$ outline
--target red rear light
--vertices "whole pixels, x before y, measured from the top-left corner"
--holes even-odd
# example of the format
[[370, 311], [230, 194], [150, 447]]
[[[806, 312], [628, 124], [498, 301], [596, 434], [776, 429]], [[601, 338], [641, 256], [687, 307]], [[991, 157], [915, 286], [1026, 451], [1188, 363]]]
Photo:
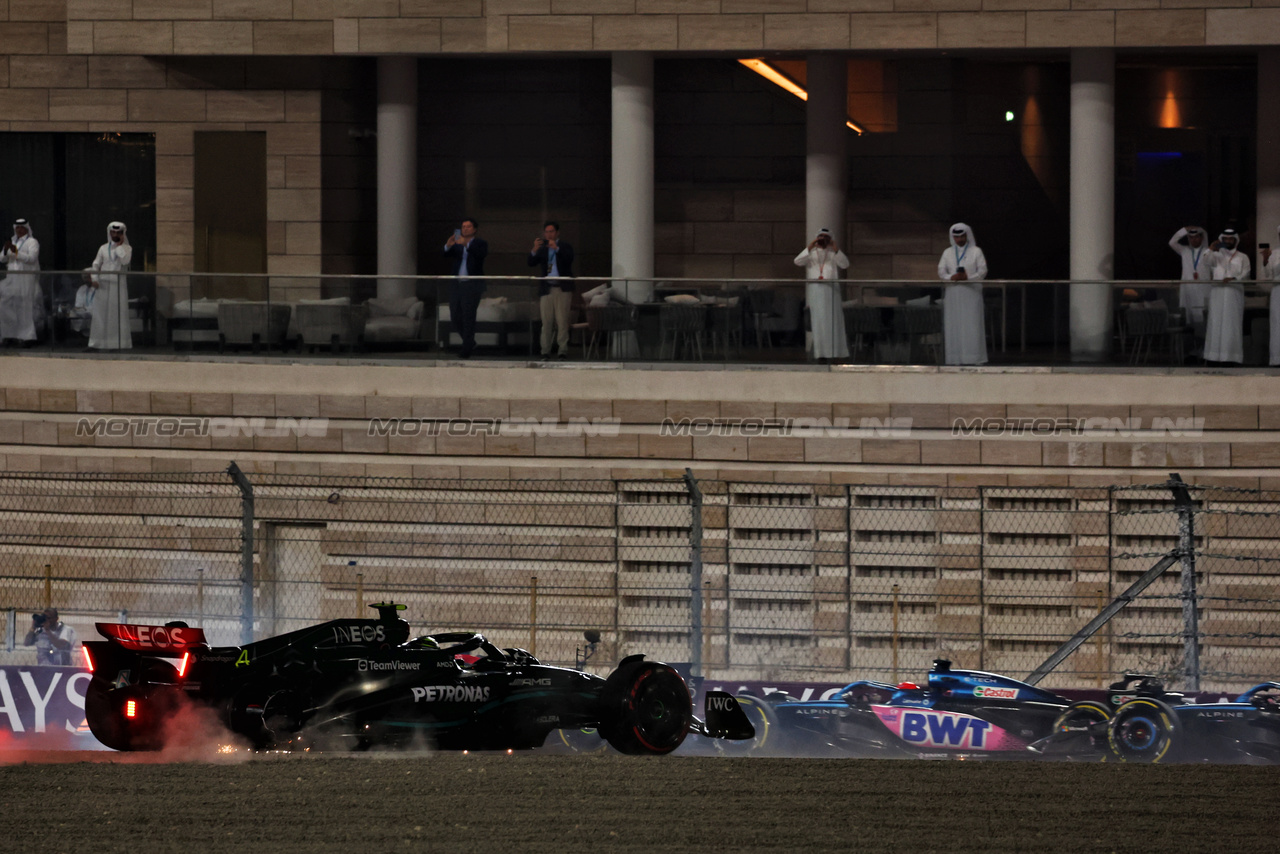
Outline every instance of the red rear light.
[[94, 672], [94, 666], [88, 646], [82, 646], [81, 648], [86, 667], [90, 672]]
[[126, 701], [125, 712], [125, 717], [131, 719], [137, 717], [137, 702], [133, 698]]
[[189, 662], [190, 656], [190, 652], [185, 652], [177, 668], [177, 672], [180, 678], [185, 678], [185, 671]]

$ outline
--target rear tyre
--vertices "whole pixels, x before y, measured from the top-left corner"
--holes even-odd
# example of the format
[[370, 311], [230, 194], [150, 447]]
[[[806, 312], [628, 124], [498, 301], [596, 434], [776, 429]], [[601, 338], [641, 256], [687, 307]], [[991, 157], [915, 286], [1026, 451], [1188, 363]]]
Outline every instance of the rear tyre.
[[[1105, 704], [1097, 701], [1085, 700], [1072, 703], [1053, 722], [1053, 734], [1061, 738], [1075, 732], [1079, 732], [1091, 725], [1109, 721], [1112, 713], [1111, 708]], [[1103, 750], [1098, 759], [1105, 762], [1107, 758], [1106, 745], [1095, 742], [1090, 738], [1091, 748]], [[1072, 739], [1070, 745], [1083, 744]]]
[[638, 755], [647, 754], [660, 755], [672, 752], [683, 743], [692, 719], [691, 699], [685, 682], [673, 668], [656, 662], [639, 661], [618, 669], [609, 677], [602, 696], [603, 710], [600, 733], [620, 753]]
[[771, 706], [759, 698], [749, 695], [738, 695], [734, 698], [756, 731], [754, 738], [746, 740], [716, 739], [715, 744], [720, 753], [727, 756], [735, 756], [771, 754], [777, 745], [778, 735], [776, 716]]
[[598, 754], [605, 752], [608, 748], [608, 744], [603, 738], [597, 729], [593, 727], [584, 727], [577, 729], [557, 729], [554, 741], [559, 743], [560, 748], [567, 748], [571, 753]]
[[[93, 734], [104, 745], [117, 751], [156, 751], [164, 747], [167, 723], [185, 700], [180, 689], [168, 685], [152, 686], [144, 690], [134, 687], [114, 689], [105, 680], [93, 678], [86, 690], [85, 705], [86, 719]], [[135, 718], [127, 718], [125, 710], [130, 699], [135, 702]]]
[[1139, 763], [1156, 763], [1170, 759], [1180, 729], [1176, 714], [1167, 704], [1153, 698], [1138, 698], [1121, 705], [1112, 718], [1108, 730], [1108, 741], [1111, 752], [1122, 762]]

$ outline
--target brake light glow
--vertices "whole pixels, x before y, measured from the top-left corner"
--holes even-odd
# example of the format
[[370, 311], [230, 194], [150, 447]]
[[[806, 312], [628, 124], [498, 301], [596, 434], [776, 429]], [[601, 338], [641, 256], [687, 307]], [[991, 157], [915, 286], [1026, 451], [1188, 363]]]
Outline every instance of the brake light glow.
[[136, 700], [130, 699], [126, 701], [125, 712], [125, 717], [132, 719], [137, 717], [137, 705]]
[[189, 662], [190, 656], [190, 652], [185, 652], [177, 668], [177, 672], [180, 678], [185, 678], [185, 671]]
[[86, 667], [90, 672], [94, 672], [94, 666], [88, 646], [82, 646], [81, 648]]

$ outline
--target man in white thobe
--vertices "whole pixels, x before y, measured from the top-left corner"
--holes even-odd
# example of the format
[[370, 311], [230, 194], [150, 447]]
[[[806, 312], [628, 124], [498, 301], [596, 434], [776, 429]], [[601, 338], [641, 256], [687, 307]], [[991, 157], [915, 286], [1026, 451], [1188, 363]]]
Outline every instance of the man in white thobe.
[[944, 283], [943, 317], [944, 327], [945, 362], [949, 365], [981, 365], [987, 362], [983, 295], [981, 282], [986, 277], [988, 270], [984, 254], [974, 240], [972, 229], [966, 223], [955, 223], [950, 230], [951, 247], [942, 253], [937, 272]]
[[37, 273], [40, 269], [39, 257], [40, 245], [34, 237], [27, 219], [17, 219], [14, 224], [12, 238], [6, 241], [0, 249], [0, 262], [7, 265], [8, 274], [0, 286], [0, 339], [6, 341], [33, 342], [38, 339], [37, 323], [42, 324], [44, 316], [43, 296]]
[[1203, 334], [1205, 319], [1205, 310], [1212, 279], [1211, 268], [1213, 253], [1207, 246], [1204, 229], [1197, 226], [1186, 226], [1175, 233], [1169, 242], [1170, 248], [1180, 256], [1182, 266], [1181, 279], [1183, 283], [1179, 289], [1179, 304], [1188, 323], [1200, 338]]
[[122, 273], [130, 268], [132, 250], [128, 240], [126, 227], [121, 221], [108, 224], [108, 241], [100, 247], [92, 266], [95, 272], [93, 283], [96, 290], [92, 305], [92, 317], [88, 347], [98, 349], [127, 349], [132, 347], [128, 302], [127, 277]]
[[1251, 264], [1247, 256], [1238, 250], [1239, 236], [1235, 229], [1227, 228], [1211, 246], [1214, 251], [1211, 286], [1206, 313], [1206, 339], [1204, 355], [1205, 362], [1243, 363], [1244, 282], [1251, 275]]
[[811, 243], [794, 260], [795, 265], [805, 268], [807, 282], [806, 289], [806, 301], [810, 314], [813, 358], [823, 362], [848, 358], [849, 354], [843, 314], [843, 287], [838, 272], [849, 267], [849, 259], [838, 247], [829, 229], [822, 227]]
[[[1269, 321], [1270, 342], [1269, 365], [1274, 366], [1280, 365], [1280, 288], [1273, 284], [1269, 299]], [[1270, 246], [1262, 243], [1259, 248], [1261, 257], [1260, 279], [1280, 284], [1280, 252], [1274, 252]], [[1280, 227], [1277, 227], [1277, 238], [1280, 242]]]

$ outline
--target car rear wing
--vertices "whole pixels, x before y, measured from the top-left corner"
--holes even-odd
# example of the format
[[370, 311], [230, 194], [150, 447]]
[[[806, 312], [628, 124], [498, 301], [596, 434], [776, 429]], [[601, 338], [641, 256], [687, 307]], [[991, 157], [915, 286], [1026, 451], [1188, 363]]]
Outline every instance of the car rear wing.
[[161, 656], [179, 657], [197, 648], [207, 648], [207, 642], [202, 628], [193, 628], [185, 625], [172, 625], [158, 626], [112, 623], [95, 623], [97, 630], [104, 637], [127, 650]]

